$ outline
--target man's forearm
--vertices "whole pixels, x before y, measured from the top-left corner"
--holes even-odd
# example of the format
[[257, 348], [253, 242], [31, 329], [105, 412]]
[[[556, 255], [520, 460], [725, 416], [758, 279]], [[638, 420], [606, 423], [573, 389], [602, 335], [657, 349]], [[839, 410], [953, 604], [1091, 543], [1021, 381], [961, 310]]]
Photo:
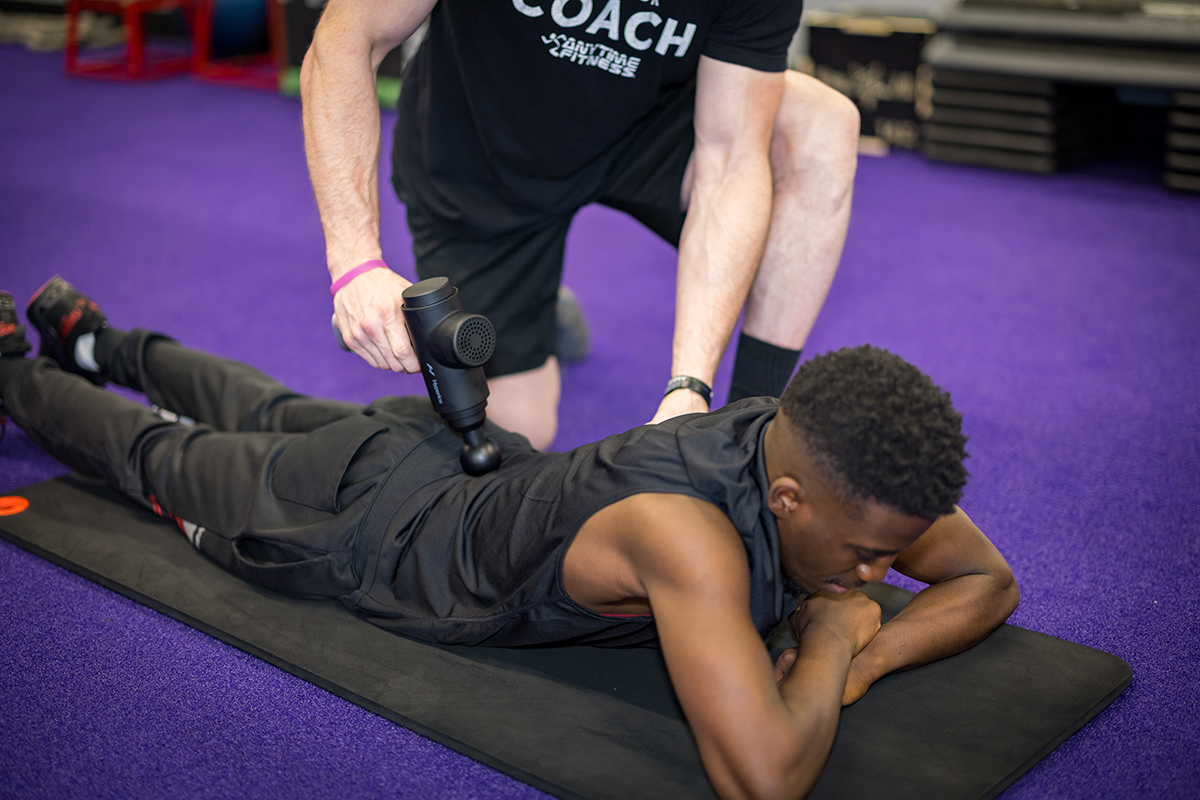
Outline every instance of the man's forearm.
[[832, 747], [837, 728], [841, 707], [840, 696], [851, 660], [852, 653], [842, 638], [813, 630], [800, 639], [796, 661], [779, 691], [797, 729], [797, 740], [804, 743], [803, 747], [795, 748], [790, 778], [787, 782], [796, 797], [806, 796], [819, 777]]
[[1015, 582], [1009, 572], [1006, 579], [986, 574], [966, 575], [933, 585], [918, 593], [896, 617], [882, 627], [871, 642], [854, 660], [852, 669], [864, 683], [861, 691], [884, 675], [918, 666], [962, 652], [982, 640], [1006, 620], [1015, 608], [1018, 597]]
[[1012, 572], [1002, 555], [960, 508], [938, 519], [916, 543], [901, 553], [892, 565], [898, 572], [929, 584], [892, 619], [856, 657], [852, 665], [844, 698], [845, 703], [855, 702], [875, 680], [887, 674], [917, 666], [961, 652], [983, 639], [1012, 614], [1019, 601], [1019, 591]]

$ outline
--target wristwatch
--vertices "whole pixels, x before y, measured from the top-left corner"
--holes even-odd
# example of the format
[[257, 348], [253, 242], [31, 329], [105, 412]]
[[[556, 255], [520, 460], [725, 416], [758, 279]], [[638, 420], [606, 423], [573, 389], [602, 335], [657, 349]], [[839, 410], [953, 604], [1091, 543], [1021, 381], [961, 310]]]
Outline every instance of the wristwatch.
[[706, 404], [711, 407], [712, 399], [712, 390], [707, 384], [700, 380], [690, 376], [682, 375], [678, 375], [671, 378], [666, 387], [665, 396], [678, 389], [688, 389], [697, 393], [703, 398]]

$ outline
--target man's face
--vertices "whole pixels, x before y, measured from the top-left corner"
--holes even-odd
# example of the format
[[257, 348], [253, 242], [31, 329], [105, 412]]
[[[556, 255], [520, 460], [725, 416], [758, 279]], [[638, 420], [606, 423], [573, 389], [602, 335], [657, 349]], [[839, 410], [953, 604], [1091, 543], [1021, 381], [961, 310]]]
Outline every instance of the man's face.
[[767, 470], [771, 482], [766, 505], [776, 519], [780, 536], [781, 565], [785, 574], [808, 592], [825, 590], [840, 594], [868, 583], [882, 580], [898, 554], [911, 545], [931, 526], [933, 520], [907, 515], [872, 500], [856, 508], [843, 501], [809, 456], [806, 444], [795, 434], [785, 415], [781, 414], [773, 420], [765, 438]]
[[873, 501], [858, 509], [846, 505], [830, 492], [810, 491], [806, 499], [810, 507], [806, 513], [791, 515], [779, 520], [782, 565], [785, 571], [803, 589], [809, 592], [825, 590], [838, 594], [883, 579], [898, 554], [911, 545], [930, 527], [932, 521], [922, 517], [910, 516]]

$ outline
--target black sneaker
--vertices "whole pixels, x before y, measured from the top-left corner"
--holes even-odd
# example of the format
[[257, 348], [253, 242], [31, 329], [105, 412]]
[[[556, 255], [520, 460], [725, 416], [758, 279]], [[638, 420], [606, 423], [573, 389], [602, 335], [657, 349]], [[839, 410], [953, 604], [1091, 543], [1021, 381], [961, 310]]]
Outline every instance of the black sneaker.
[[18, 322], [13, 296], [9, 292], [0, 291], [0, 357], [21, 357], [32, 347], [25, 339], [25, 327]]
[[[18, 322], [13, 296], [9, 292], [0, 291], [0, 358], [23, 358], [24, 354], [32, 348], [25, 338], [25, 327]], [[0, 391], [0, 443], [5, 438], [7, 418], [5, 414], [3, 398]]]
[[39, 355], [50, 357], [65, 370], [82, 376], [100, 386], [107, 381], [107, 376], [79, 366], [75, 358], [75, 344], [80, 337], [89, 333], [95, 333], [107, 326], [107, 318], [94, 301], [78, 292], [74, 287], [59, 276], [54, 276], [34, 294], [27, 308], [27, 317], [40, 336]]

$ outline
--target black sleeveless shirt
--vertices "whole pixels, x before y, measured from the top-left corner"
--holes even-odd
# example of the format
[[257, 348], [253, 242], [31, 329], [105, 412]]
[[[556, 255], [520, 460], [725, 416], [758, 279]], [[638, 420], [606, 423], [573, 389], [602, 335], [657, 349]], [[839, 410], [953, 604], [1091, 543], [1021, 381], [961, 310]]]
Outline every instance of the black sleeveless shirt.
[[776, 521], [764, 505], [768, 486], [762, 444], [766, 427], [777, 411], [777, 400], [761, 398], [742, 401], [710, 414], [684, 416], [655, 426], [643, 426], [564, 453], [533, 452], [523, 438], [491, 428], [505, 458], [499, 470], [476, 479], [462, 474], [456, 461], [460, 441], [439, 423], [428, 428], [432, 433], [405, 454], [380, 488], [365, 519], [356, 563], [364, 584], [342, 602], [378, 626], [418, 638], [445, 643], [514, 647], [555, 642], [615, 646], [653, 643], [657, 639], [653, 618], [604, 616], [575, 603], [563, 589], [563, 556], [583, 523], [601, 508], [637, 493], [676, 493], [713, 503], [729, 517], [744, 542], [751, 580], [750, 612], [760, 635], [767, 636], [783, 617], [785, 605]]

